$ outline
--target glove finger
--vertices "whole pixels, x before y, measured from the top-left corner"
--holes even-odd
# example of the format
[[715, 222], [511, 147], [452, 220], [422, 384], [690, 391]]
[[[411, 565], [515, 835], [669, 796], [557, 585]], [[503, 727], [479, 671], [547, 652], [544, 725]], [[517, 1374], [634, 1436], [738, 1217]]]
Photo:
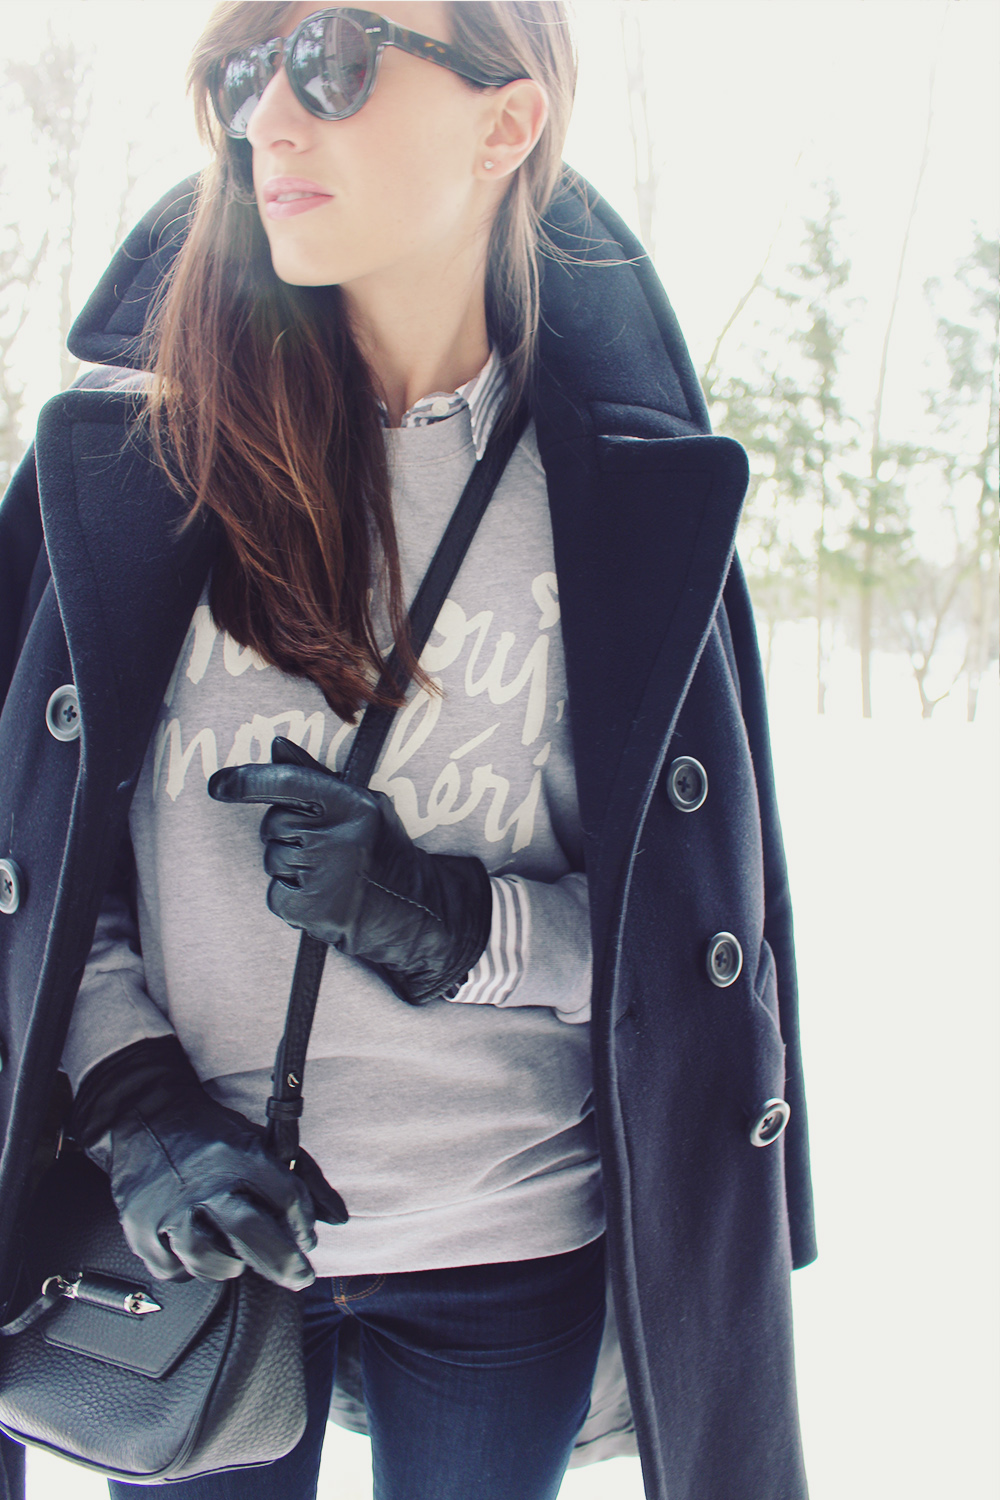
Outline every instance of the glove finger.
[[203, 1214], [199, 1204], [186, 1209], [162, 1231], [169, 1239], [174, 1254], [192, 1276], [200, 1280], [218, 1281], [232, 1279], [242, 1274], [245, 1265], [238, 1248], [232, 1246], [211, 1217]]
[[303, 905], [302, 894], [299, 888], [284, 883], [278, 879], [272, 879], [269, 884], [266, 896], [266, 903], [269, 910], [289, 926], [301, 931], [309, 917]]
[[208, 794], [218, 801], [247, 804], [268, 802], [326, 817], [335, 823], [356, 815], [359, 809], [370, 805], [368, 794], [348, 786], [330, 773], [310, 767], [254, 763], [241, 766], [225, 767], [213, 773], [208, 783]]
[[300, 1191], [285, 1211], [284, 1218], [285, 1225], [293, 1237], [298, 1248], [307, 1255], [317, 1247], [318, 1239], [315, 1229], [315, 1216], [308, 1194]]
[[294, 847], [281, 844], [267, 843], [264, 848], [263, 859], [264, 868], [267, 874], [295, 888], [302, 883], [301, 878], [302, 874], [314, 868], [315, 860], [311, 855]]
[[323, 771], [328, 775], [336, 776], [340, 774], [323, 766], [299, 745], [283, 736], [274, 736], [271, 745], [271, 760], [273, 764], [290, 764], [310, 767]]
[[206, 1199], [200, 1206], [243, 1261], [265, 1278], [294, 1290], [301, 1290], [315, 1280], [314, 1271], [291, 1237], [269, 1213], [248, 1200], [227, 1190]]
[[122, 1228], [130, 1248], [144, 1263], [152, 1275], [159, 1280], [186, 1280], [190, 1276], [181, 1260], [171, 1250], [154, 1228], [146, 1222], [139, 1223], [127, 1213], [121, 1216]]
[[262, 818], [260, 825], [260, 837], [263, 842], [280, 842], [292, 845], [298, 844], [316, 832], [315, 819], [299, 810], [290, 809], [283, 806], [271, 806]]
[[336, 1224], [347, 1222], [349, 1218], [348, 1210], [341, 1195], [329, 1184], [314, 1159], [300, 1147], [298, 1151], [294, 1172], [296, 1176], [301, 1178], [307, 1188], [314, 1207], [315, 1218], [327, 1223]]
[[[342, 944], [350, 939], [356, 928], [352, 915], [352, 904], [356, 905], [360, 896], [348, 882], [322, 889], [313, 878], [314, 870], [302, 871], [294, 884], [282, 878], [273, 878], [268, 885], [266, 903], [269, 910], [287, 925], [297, 930], [303, 930], [342, 951]], [[353, 953], [355, 948], [350, 944], [346, 951]]]

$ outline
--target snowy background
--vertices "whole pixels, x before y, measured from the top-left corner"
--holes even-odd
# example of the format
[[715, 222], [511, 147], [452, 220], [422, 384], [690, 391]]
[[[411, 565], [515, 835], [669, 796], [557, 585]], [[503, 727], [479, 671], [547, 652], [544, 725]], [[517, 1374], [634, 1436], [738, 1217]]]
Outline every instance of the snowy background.
[[[906, 662], [875, 656], [872, 721], [860, 720], [857, 655], [841, 642], [831, 661], [826, 716], [814, 714], [813, 628], [788, 624], [778, 631], [770, 675], [774, 753], [795, 903], [820, 1259], [793, 1277], [803, 1435], [813, 1500], [995, 1500], [1000, 1490], [996, 1436], [998, 1401], [997, 859], [1000, 698], [995, 670], [982, 690], [976, 723], [966, 725], [960, 688], [924, 722]], [[656, 261], [701, 370], [726, 317], [757, 271], [786, 204], [786, 234], [795, 237], [800, 192], [829, 173], [842, 191], [849, 248], [866, 305], [851, 375], [867, 401], [927, 111], [927, 59], [939, 58], [934, 144], [911, 248], [886, 407], [901, 431], [919, 420], [927, 328], [921, 290], [925, 277], [950, 275], [974, 224], [995, 235], [998, 218], [997, 5], [975, 0], [648, 0], [664, 32], [646, 63], [664, 107], [666, 209], [658, 228]], [[100, 59], [91, 126], [105, 145], [86, 158], [88, 217], [73, 255], [73, 302], [78, 309], [105, 264], [116, 229], [124, 129], [142, 138], [134, 161], [133, 218], [202, 161], [182, 95], [185, 59], [210, 7], [204, 0], [35, 0], [31, 6], [2, 4], [6, 53], [34, 57], [48, 28], [98, 46]], [[615, 7], [605, 0], [578, 0], [582, 79], [566, 155], [637, 229]], [[54, 287], [36, 296], [24, 352], [25, 430], [59, 379]], [[45, 220], [49, 189], [13, 116], [0, 137], [0, 154], [28, 239]], [[370, 1500], [368, 1441], [330, 1428], [320, 1500]], [[562, 1500], [641, 1500], [638, 1461], [621, 1459], [569, 1474]], [[107, 1494], [102, 1480], [34, 1452], [29, 1457], [29, 1500], [94, 1500]], [[156, 70], [138, 74], [131, 61], [154, 40]]]

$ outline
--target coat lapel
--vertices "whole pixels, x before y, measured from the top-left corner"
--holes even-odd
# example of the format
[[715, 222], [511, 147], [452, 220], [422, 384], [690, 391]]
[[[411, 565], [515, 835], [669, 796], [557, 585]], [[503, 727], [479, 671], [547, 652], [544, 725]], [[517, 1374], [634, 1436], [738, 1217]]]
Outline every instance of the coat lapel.
[[590, 442], [563, 448], [547, 470], [581, 816], [589, 845], [609, 878], [620, 876], [620, 860], [607, 858], [615, 849], [626, 855], [645, 807], [647, 794], [714, 617], [731, 558], [746, 481], [746, 459], [740, 446], [724, 438], [642, 439], [598, 434]]
[[83, 724], [82, 750], [89, 775], [102, 781], [113, 774], [117, 782], [137, 777], [155, 715], [212, 561], [216, 528], [200, 521], [181, 531], [186, 505], [148, 454], [147, 440], [136, 422], [136, 398], [126, 392], [75, 390], [49, 401], [38, 420], [37, 456], [42, 519], [56, 593], [68, 642]]
[[604, 202], [596, 216], [571, 192], [556, 199], [545, 227], [558, 250], [573, 254], [572, 264], [552, 257], [543, 261], [537, 376], [533, 396], [536, 437], [547, 479], [570, 695], [577, 780], [592, 878], [618, 880], [645, 807], [648, 790], [714, 616], [728, 568], [748, 474], [744, 451], [730, 440], [710, 437], [707, 413], [694, 370], [662, 286], [636, 238]]

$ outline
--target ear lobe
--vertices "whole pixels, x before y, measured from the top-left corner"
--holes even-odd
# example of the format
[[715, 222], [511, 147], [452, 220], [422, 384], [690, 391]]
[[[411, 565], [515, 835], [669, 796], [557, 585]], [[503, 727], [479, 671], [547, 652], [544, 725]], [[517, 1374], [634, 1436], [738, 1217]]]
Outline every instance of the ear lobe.
[[506, 153], [508, 160], [501, 163], [505, 174], [514, 171], [531, 152], [538, 140], [547, 121], [549, 109], [547, 96], [536, 80], [522, 79], [503, 86], [494, 100], [496, 111], [493, 127], [484, 143], [484, 148], [489, 156], [494, 152]]

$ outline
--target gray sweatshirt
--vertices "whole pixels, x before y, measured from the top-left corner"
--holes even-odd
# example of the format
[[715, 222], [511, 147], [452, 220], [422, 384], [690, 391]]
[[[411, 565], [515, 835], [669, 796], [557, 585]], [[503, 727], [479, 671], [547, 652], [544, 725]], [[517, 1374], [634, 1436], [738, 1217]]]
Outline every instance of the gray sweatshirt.
[[[545, 480], [530, 425], [509, 464], [421, 659], [441, 693], [412, 689], [397, 715], [371, 785], [390, 796], [410, 836], [428, 851], [479, 855], [493, 876], [494, 922], [489, 948], [456, 999], [411, 1009], [367, 968], [330, 950], [309, 1050], [301, 1140], [346, 1200], [351, 1217], [344, 1227], [322, 1226], [313, 1262], [319, 1275], [396, 1271], [525, 1258], [565, 1251], [592, 1240], [604, 1228], [589, 1053], [590, 946], [587, 901]], [[205, 595], [195, 612], [148, 749], [129, 820], [137, 868], [138, 931], [123, 903], [107, 898], [76, 1005], [63, 1061], [74, 1085], [98, 1060], [141, 1037], [176, 1033], [204, 1084], [217, 1099], [261, 1122], [299, 936], [268, 911], [258, 829], [262, 809], [216, 804], [206, 794], [206, 780], [218, 766], [270, 759], [271, 737], [283, 733], [330, 767], [342, 767], [354, 732], [334, 714], [313, 684], [286, 676], [216, 630]], [[476, 458], [469, 408], [462, 405], [441, 422], [386, 431], [405, 591], [411, 599]]]

